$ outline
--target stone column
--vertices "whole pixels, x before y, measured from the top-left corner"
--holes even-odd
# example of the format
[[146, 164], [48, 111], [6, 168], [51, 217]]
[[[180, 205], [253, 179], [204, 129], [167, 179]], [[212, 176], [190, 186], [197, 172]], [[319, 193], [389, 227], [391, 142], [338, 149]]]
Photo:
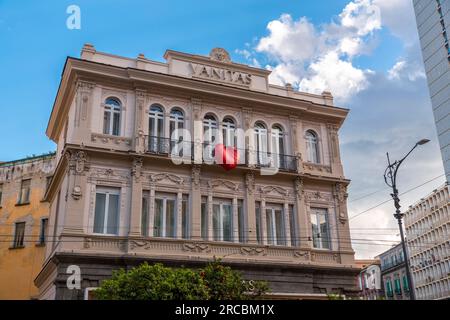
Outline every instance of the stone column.
[[285, 245], [287, 246], [291, 246], [291, 239], [290, 228], [289, 209], [289, 205], [286, 201], [284, 204], [284, 208], [283, 212], [284, 216], [283, 218], [285, 223], [284, 227], [285, 229]]
[[[67, 197], [66, 211], [65, 215], [64, 224], [62, 231], [64, 233], [81, 234], [85, 233], [83, 222], [85, 214], [89, 214], [85, 210], [85, 202], [83, 199], [83, 195], [85, 198], [88, 192], [87, 187], [87, 173], [89, 170], [89, 164], [87, 160], [87, 153], [83, 151], [71, 150], [65, 153], [65, 156], [68, 162], [68, 184], [70, 197]], [[85, 231], [90, 232], [90, 229]]]
[[336, 218], [336, 223], [339, 241], [339, 250], [348, 251], [353, 251], [350, 240], [350, 233], [348, 221], [347, 208], [347, 203], [346, 205], [348, 195], [346, 190], [347, 186], [342, 183], [336, 183], [334, 187], [334, 195], [336, 211], [335, 210]]
[[176, 222], [177, 223], [176, 230], [176, 236], [178, 239], [182, 239], [182, 193], [180, 190], [177, 194], [177, 200], [176, 215], [177, 213]]
[[247, 216], [247, 232], [246, 236], [249, 244], [257, 244], [256, 216], [255, 207], [255, 198], [254, 193], [255, 185], [254, 174], [255, 173], [251, 172], [246, 174], [245, 179], [245, 213]]
[[191, 219], [191, 239], [197, 241], [201, 240], [201, 204], [202, 198], [201, 200], [200, 181], [200, 166], [194, 165], [192, 169], [191, 178], [191, 196], [190, 207]]
[[307, 240], [312, 236], [310, 220], [306, 208], [304, 189], [304, 183], [302, 177], [297, 177], [294, 182], [296, 201], [297, 224], [296, 228], [298, 231], [297, 235], [298, 237], [297, 244], [302, 248], [311, 248], [311, 242]]
[[130, 221], [130, 225], [129, 236], [141, 236], [142, 207], [142, 175], [143, 159], [140, 157], [135, 157], [133, 160], [131, 172], [132, 177], [131, 200]]
[[192, 133], [192, 140], [194, 143], [194, 164], [202, 164], [203, 160], [203, 150], [202, 146], [203, 140], [203, 126], [201, 117], [202, 105], [202, 100], [194, 98], [192, 98], [191, 101], [193, 117], [192, 118], [192, 124], [191, 126], [192, 130], [191, 135]]
[[84, 81], [78, 81], [77, 86], [76, 100], [75, 119], [74, 123], [75, 127], [75, 132], [76, 136], [73, 137], [73, 142], [79, 144], [85, 143], [90, 141], [91, 127], [91, 121], [92, 103], [93, 99], [92, 94], [93, 90], [95, 87], [95, 83], [88, 82]]
[[137, 153], [144, 153], [146, 148], [145, 143], [145, 132], [144, 127], [147, 123], [145, 115], [146, 90], [136, 89], [135, 92], [135, 110], [134, 133], [134, 148]]
[[266, 218], [266, 204], [265, 199], [262, 199], [261, 204], [261, 230], [262, 228], [261, 233], [262, 243], [263, 245], [267, 245], [268, 243], [268, 238]]
[[332, 172], [334, 175], [338, 175], [339, 177], [343, 177], [343, 169], [340, 156], [339, 140], [337, 130], [338, 130], [336, 126], [331, 124], [327, 124], [328, 140], [328, 146], [330, 158], [330, 164]]

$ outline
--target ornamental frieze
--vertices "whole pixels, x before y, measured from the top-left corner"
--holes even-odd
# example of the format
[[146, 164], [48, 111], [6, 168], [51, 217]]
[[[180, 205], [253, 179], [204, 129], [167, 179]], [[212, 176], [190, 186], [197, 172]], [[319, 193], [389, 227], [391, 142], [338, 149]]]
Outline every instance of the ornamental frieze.
[[251, 256], [266, 256], [267, 254], [267, 252], [265, 248], [249, 247], [241, 247], [240, 251], [242, 255]]
[[184, 243], [183, 246], [183, 251], [186, 251], [200, 253], [210, 253], [211, 251], [211, 249], [209, 245], [200, 243]]

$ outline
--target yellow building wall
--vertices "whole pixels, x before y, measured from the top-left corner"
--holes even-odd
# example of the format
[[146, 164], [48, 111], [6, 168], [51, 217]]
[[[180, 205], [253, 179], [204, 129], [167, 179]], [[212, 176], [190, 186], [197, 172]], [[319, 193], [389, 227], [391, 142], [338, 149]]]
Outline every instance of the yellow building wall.
[[[0, 180], [0, 185], [2, 185], [2, 195], [0, 213], [0, 299], [4, 300], [17, 299], [26, 300], [31, 299], [38, 294], [38, 290], [33, 283], [35, 278], [42, 268], [46, 246], [38, 245], [41, 225], [41, 218], [48, 217], [49, 213], [49, 204], [42, 201], [45, 192], [47, 175], [40, 173], [31, 174], [31, 189], [29, 205], [16, 205], [20, 189], [22, 179], [15, 178], [9, 181], [4, 181]], [[24, 248], [12, 248], [15, 230], [15, 224], [18, 220], [26, 223], [25, 227]]]

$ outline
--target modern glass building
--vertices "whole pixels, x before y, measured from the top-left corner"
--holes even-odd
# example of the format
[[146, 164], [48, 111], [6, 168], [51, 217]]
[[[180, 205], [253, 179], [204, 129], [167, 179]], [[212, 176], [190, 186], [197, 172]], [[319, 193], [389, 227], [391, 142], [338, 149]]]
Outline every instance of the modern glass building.
[[450, 181], [450, 80], [450, 47], [449, 43], [450, 29], [450, 0], [413, 0], [423, 57], [433, 109], [446, 175], [447, 181]]

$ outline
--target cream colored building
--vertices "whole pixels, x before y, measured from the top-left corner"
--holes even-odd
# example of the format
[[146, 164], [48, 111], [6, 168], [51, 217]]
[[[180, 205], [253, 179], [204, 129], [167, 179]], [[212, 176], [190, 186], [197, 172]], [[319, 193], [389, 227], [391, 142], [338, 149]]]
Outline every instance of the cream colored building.
[[[345, 179], [340, 156], [338, 132], [349, 111], [335, 106], [331, 94], [314, 95], [294, 91], [291, 86], [282, 87], [269, 84], [269, 71], [231, 62], [226, 50], [215, 48], [208, 57], [167, 50], [164, 56], [166, 63], [151, 61], [142, 54], [132, 59], [99, 52], [91, 45], [84, 45], [80, 59], [68, 57], [46, 133], [57, 145], [57, 168], [46, 198], [51, 204], [49, 236], [56, 240], [47, 248], [45, 264], [34, 282], [40, 288], [40, 299], [83, 299], [90, 288], [94, 288], [116, 268], [133, 266], [144, 261], [159, 262], [174, 266], [199, 266], [216, 256], [243, 273], [246, 279], [268, 280], [273, 295], [283, 297], [324, 297], [330, 293], [352, 294], [357, 292], [356, 277], [359, 271], [354, 264], [354, 252], [351, 247], [346, 200], [349, 181]], [[231, 147], [238, 147], [240, 164], [229, 172], [209, 161], [214, 144], [219, 142]], [[183, 135], [183, 164], [175, 164], [171, 152], [178, 139], [175, 128], [187, 130], [190, 137]], [[71, 289], [66, 286], [71, 264], [80, 267], [81, 289]], [[248, 133], [245, 139], [235, 138], [240, 130]]]
[[417, 299], [425, 300], [438, 299], [450, 299], [450, 186], [448, 183], [443, 186], [435, 190], [415, 204], [410, 206], [405, 216], [405, 224], [409, 250], [409, 256], [414, 286]]

